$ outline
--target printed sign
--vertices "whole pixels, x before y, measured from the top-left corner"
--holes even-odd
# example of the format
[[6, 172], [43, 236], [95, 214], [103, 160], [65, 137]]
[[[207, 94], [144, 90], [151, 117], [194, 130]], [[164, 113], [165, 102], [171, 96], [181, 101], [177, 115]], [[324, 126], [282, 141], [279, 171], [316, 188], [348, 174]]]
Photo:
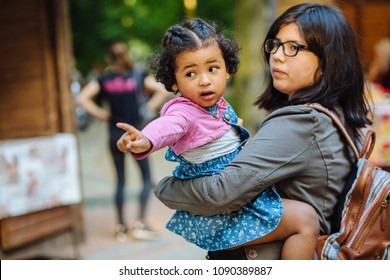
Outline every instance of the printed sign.
[[73, 204], [81, 202], [81, 196], [78, 155], [76, 137], [72, 134], [63, 133], [54, 136], [2, 141], [0, 143], [0, 219], [24, 214], [57, 206]]

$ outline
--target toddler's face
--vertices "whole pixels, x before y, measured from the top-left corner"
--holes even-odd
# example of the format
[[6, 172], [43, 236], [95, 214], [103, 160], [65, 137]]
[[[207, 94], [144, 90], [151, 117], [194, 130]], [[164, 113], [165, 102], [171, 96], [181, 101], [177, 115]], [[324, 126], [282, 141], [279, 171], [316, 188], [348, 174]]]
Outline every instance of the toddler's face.
[[225, 62], [218, 44], [213, 44], [207, 47], [198, 49], [195, 51], [186, 51], [179, 54], [176, 59], [176, 65], [175, 72], [176, 84], [173, 85], [172, 90], [180, 92], [182, 96], [203, 107], [209, 107], [215, 104], [221, 97], [223, 95], [226, 88], [226, 82], [230, 77], [229, 73], [227, 73]]

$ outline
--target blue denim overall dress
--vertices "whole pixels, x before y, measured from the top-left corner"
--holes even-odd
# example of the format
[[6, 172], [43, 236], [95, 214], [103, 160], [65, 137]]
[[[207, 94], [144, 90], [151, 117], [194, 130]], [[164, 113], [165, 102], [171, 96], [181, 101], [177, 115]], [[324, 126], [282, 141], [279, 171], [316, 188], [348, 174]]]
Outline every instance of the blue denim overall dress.
[[[221, 250], [237, 246], [259, 238], [269, 233], [275, 229], [279, 223], [281, 219], [283, 208], [281, 199], [274, 187], [270, 187], [238, 211], [227, 214], [221, 214], [209, 217], [194, 215], [186, 211], [176, 211], [165, 227], [175, 233], [181, 236], [189, 242], [193, 243], [202, 248], [210, 251]], [[222, 117], [224, 121], [236, 128], [240, 135], [241, 145], [236, 150], [229, 154], [198, 164], [194, 164], [189, 162], [179, 155], [176, 155], [170, 147], [164, 157], [169, 161], [179, 162], [172, 175], [180, 179], [187, 179], [216, 174], [223, 170], [226, 166], [239, 152], [250, 136], [249, 132], [245, 128], [238, 125], [238, 118], [232, 107], [228, 105], [227, 109], [223, 112]], [[216, 105], [205, 109], [211, 114], [216, 110]]]

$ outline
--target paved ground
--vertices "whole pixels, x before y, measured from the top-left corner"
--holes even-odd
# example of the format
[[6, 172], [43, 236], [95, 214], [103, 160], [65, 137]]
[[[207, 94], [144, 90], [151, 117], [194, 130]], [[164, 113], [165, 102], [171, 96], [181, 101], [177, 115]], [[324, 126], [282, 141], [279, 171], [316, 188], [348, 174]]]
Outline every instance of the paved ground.
[[[121, 242], [117, 241], [114, 237], [115, 218], [113, 204], [114, 179], [113, 168], [106, 144], [107, 138], [105, 125], [95, 120], [87, 130], [79, 133], [82, 177], [82, 184], [84, 199], [84, 224], [86, 235], [86, 240], [80, 247], [81, 259], [109, 259], [113, 260], [130, 259], [185, 259], [189, 260], [196, 259], [204, 259], [205, 251], [189, 243], [165, 229], [165, 224], [174, 212], [166, 207], [151, 193], [148, 215], [148, 220], [152, 228], [158, 232], [159, 236], [155, 241], [140, 241], [134, 240], [129, 236], [128, 240]], [[129, 156], [127, 163], [127, 195], [126, 218], [130, 226], [134, 221], [137, 210], [137, 196], [140, 189], [140, 177], [135, 164]], [[151, 156], [153, 177], [156, 182], [163, 177], [171, 174], [174, 165], [165, 161], [164, 156], [165, 150], [156, 153]]]

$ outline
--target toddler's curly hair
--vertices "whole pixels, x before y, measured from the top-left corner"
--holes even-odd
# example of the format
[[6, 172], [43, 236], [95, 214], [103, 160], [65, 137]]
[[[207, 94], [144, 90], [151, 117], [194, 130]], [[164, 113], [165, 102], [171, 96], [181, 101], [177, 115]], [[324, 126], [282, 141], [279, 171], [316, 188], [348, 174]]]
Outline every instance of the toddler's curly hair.
[[209, 23], [199, 18], [195, 18], [184, 22], [184, 23], [174, 25], [168, 29], [162, 41], [162, 49], [161, 53], [154, 54], [150, 60], [150, 65], [151, 69], [155, 74], [156, 79], [163, 84], [168, 91], [172, 91], [172, 86], [176, 83], [175, 74], [175, 61], [177, 56], [184, 51], [195, 51], [201, 48], [207, 47], [216, 43], [220, 47], [226, 66], [227, 71], [229, 74], [233, 74], [237, 71], [239, 63], [239, 55], [240, 47], [236, 41], [223, 35], [219, 27], [214, 23]]

